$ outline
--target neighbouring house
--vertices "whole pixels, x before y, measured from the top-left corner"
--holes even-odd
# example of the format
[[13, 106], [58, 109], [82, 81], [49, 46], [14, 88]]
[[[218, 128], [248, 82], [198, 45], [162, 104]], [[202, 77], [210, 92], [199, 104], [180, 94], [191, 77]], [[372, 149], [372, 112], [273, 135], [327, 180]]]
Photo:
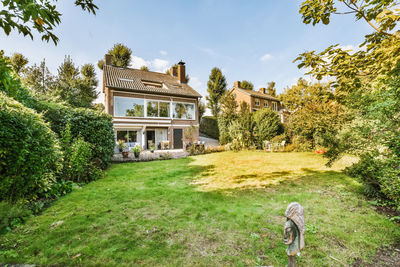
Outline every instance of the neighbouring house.
[[271, 96], [266, 93], [266, 88], [261, 88], [257, 91], [246, 89], [240, 88], [240, 81], [235, 81], [233, 87], [229, 92], [234, 95], [239, 107], [241, 102], [246, 102], [250, 107], [251, 112], [253, 112], [263, 108], [270, 108], [274, 111], [277, 112], [279, 116], [282, 123], [287, 122], [289, 113], [284, 107], [278, 98]]
[[124, 140], [129, 148], [139, 145], [144, 149], [149, 149], [153, 146], [157, 149], [180, 149], [184, 148], [185, 143], [192, 140], [185, 140], [185, 130], [192, 126], [192, 135], [194, 142], [199, 138], [198, 103], [201, 95], [186, 83], [185, 63], [181, 61], [177, 66], [172, 67], [169, 74], [111, 66], [111, 56], [106, 54], [103, 72], [103, 91], [105, 95], [105, 111], [112, 116], [116, 140]]

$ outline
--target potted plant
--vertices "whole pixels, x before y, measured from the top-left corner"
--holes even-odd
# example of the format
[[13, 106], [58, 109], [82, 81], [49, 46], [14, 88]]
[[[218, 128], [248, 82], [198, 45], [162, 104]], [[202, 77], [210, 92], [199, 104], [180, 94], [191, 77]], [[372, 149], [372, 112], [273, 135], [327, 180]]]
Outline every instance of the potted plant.
[[126, 145], [124, 140], [118, 140], [117, 143], [119, 151], [119, 152], [123, 152], [123, 149], [126, 148]]
[[155, 146], [153, 143], [150, 148], [151, 153], [154, 153], [155, 147]]
[[129, 150], [125, 150], [121, 152], [123, 153], [122, 154], [123, 158], [128, 158], [129, 156]]
[[133, 149], [133, 151], [135, 158], [139, 158], [140, 153], [141, 151], [141, 147], [140, 145], [136, 145]]

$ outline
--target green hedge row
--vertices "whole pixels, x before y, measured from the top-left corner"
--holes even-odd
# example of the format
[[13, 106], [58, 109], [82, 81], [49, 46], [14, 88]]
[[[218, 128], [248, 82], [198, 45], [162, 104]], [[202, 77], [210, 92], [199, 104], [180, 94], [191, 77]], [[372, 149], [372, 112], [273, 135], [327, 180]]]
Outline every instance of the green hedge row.
[[218, 123], [216, 118], [211, 116], [203, 116], [201, 120], [200, 127], [199, 131], [204, 134], [205, 134], [210, 137], [217, 139], [219, 139], [219, 134]]

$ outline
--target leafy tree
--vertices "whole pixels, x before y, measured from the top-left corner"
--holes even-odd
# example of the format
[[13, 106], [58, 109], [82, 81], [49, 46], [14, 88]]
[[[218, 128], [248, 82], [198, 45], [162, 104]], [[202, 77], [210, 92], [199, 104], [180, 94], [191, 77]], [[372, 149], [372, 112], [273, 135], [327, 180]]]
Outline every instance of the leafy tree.
[[23, 74], [22, 81], [23, 84], [32, 90], [37, 94], [45, 94], [51, 91], [55, 84], [55, 78], [50, 72], [46, 65], [45, 59], [38, 65], [36, 63], [32, 66], [26, 68]]
[[52, 92], [52, 94], [60, 98], [60, 100], [64, 101], [72, 106], [77, 107], [85, 107], [87, 108], [92, 106], [92, 102], [97, 98], [98, 93], [96, 92], [96, 88], [98, 83], [94, 67], [92, 64], [86, 64], [82, 66], [81, 71], [76, 67], [71, 58], [66, 56], [63, 62], [58, 69], [58, 74], [57, 76], [55, 89]]
[[96, 103], [94, 104], [93, 105], [93, 109], [98, 111], [101, 112], [105, 112], [105, 109], [104, 104], [100, 103]]
[[235, 99], [234, 95], [230, 94], [226, 92], [221, 99], [221, 111], [217, 118], [218, 123], [219, 135], [219, 140], [221, 144], [226, 144], [230, 142], [231, 142], [231, 137], [229, 131], [229, 127], [238, 117], [237, 113], [238, 105]]
[[263, 142], [269, 140], [283, 132], [283, 127], [280, 121], [278, 114], [269, 108], [263, 108], [253, 113], [253, 131], [254, 139], [258, 147], [262, 148]]
[[254, 85], [250, 82], [246, 80], [244, 80], [240, 82], [240, 88], [245, 89], [252, 90], [254, 89]]
[[198, 101], [198, 119], [200, 123], [201, 119], [203, 116], [206, 110], [206, 107], [203, 101]]
[[141, 67], [140, 70], [145, 71], [149, 71], [149, 68], [148, 67], [144, 65], [144, 66]]
[[250, 107], [248, 103], [243, 101], [240, 105], [240, 109], [238, 114], [238, 118], [231, 123], [228, 128], [231, 141], [231, 146], [233, 150], [237, 151], [242, 149], [246, 149], [250, 148], [253, 144], [253, 126], [252, 115], [250, 111]]
[[206, 97], [207, 103], [207, 107], [210, 108], [211, 112], [214, 117], [217, 117], [219, 113], [220, 109], [220, 100], [223, 95], [226, 91], [227, 83], [226, 84], [226, 79], [222, 72], [219, 68], [215, 67], [211, 70], [211, 71], [207, 85], [207, 91], [209, 95]]
[[[17, 30], [21, 35], [21, 33], [25, 36], [29, 35], [33, 41], [34, 32], [38, 33], [41, 37], [41, 39], [47, 41], [52, 40], [56, 46], [59, 40], [59, 38], [54, 33], [54, 28], [60, 24], [62, 14], [58, 12], [56, 5], [57, 0], [43, 0], [39, 1], [33, 0], [8, 0], [2, 2], [3, 7], [0, 14], [0, 26], [4, 31], [7, 36], [13, 31]], [[99, 8], [93, 3], [93, 0], [75, 0], [74, 4], [89, 12], [95, 14], [95, 10]]]
[[301, 78], [297, 81], [297, 84], [285, 89], [284, 93], [279, 96], [284, 105], [288, 110], [293, 111], [300, 109], [311, 103], [317, 104], [326, 102], [334, 99], [334, 93], [329, 84], [315, 83], [312, 84]]
[[267, 94], [272, 96], [276, 97], [276, 92], [275, 83], [276, 82], [273, 81], [269, 82], [267, 87], [266, 90]]
[[[120, 43], [116, 43], [107, 53], [111, 55], [111, 63], [113, 66], [120, 67], [128, 67], [131, 63], [132, 50], [126, 46]], [[105, 64], [103, 59], [102, 59], [98, 61], [98, 68], [103, 69], [104, 64]]]
[[20, 74], [28, 63], [29, 62], [27, 58], [23, 55], [19, 53], [14, 53], [12, 57], [10, 58], [10, 62], [12, 66], [14, 72], [19, 76], [20, 76]]

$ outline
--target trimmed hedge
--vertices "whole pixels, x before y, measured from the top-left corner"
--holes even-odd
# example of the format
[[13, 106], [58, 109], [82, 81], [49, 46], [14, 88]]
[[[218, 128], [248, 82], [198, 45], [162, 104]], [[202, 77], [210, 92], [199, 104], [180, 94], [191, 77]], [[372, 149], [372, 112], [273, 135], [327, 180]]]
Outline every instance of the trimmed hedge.
[[20, 103], [0, 92], [0, 180], [0, 200], [7, 200], [13, 202], [20, 199], [33, 199], [37, 197], [39, 192], [49, 190], [55, 179], [55, 174], [60, 170], [62, 158], [56, 134], [49, 128], [40, 115], [33, 110], [24, 106]]
[[219, 134], [218, 123], [216, 118], [211, 116], [203, 116], [201, 120], [199, 132], [203, 133], [210, 137], [217, 139], [219, 139]]

